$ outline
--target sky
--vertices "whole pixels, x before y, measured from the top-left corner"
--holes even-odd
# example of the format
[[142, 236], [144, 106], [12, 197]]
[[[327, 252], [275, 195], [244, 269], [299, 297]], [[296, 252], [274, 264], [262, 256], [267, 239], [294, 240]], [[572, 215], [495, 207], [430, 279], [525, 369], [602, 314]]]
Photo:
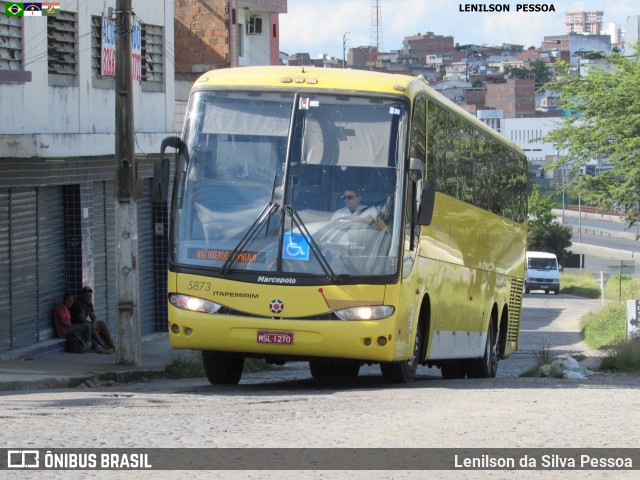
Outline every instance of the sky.
[[[526, 0], [517, 1], [509, 0], [490, 2], [483, 0], [477, 0], [475, 4], [452, 0], [378, 0], [380, 11], [378, 21], [383, 51], [401, 50], [404, 37], [420, 33], [433, 32], [437, 35], [453, 35], [455, 43], [493, 46], [508, 43], [539, 47], [545, 35], [565, 35], [565, 13], [569, 11], [604, 10], [605, 29], [609, 23], [625, 24], [628, 15], [640, 15], [640, 0], [558, 0], [554, 1]], [[280, 50], [290, 54], [307, 51], [313, 59], [323, 54], [342, 59], [343, 54], [343, 38], [347, 38], [346, 49], [372, 44], [372, 13], [375, 0], [288, 0], [288, 13], [280, 15]], [[510, 4], [510, 12], [462, 12], [466, 5]], [[555, 7], [555, 12], [516, 12], [516, 5], [526, 3]]]

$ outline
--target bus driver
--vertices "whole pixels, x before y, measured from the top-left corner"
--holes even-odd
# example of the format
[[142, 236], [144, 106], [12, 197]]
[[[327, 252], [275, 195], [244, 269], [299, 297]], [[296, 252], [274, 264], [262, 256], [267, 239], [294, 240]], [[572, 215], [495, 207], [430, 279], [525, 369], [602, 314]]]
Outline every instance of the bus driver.
[[361, 204], [361, 198], [360, 189], [355, 186], [348, 186], [345, 189], [341, 197], [344, 201], [344, 207], [337, 210], [333, 215], [331, 221], [350, 221], [369, 224], [373, 223], [377, 216], [377, 210], [375, 206], [368, 207], [365, 205]]

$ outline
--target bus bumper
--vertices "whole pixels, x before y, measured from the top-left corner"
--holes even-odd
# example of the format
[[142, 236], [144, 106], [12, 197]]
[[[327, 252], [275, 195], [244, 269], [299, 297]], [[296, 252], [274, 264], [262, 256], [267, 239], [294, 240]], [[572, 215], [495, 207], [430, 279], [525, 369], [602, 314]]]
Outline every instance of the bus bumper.
[[257, 357], [263, 356], [288, 357], [302, 359], [324, 357], [378, 362], [383, 361], [406, 360], [395, 358], [396, 348], [402, 332], [395, 327], [395, 316], [380, 320], [356, 321], [340, 321], [271, 319], [196, 313], [179, 309], [169, 305], [172, 311], [170, 316], [169, 335], [172, 348], [215, 351], [243, 354]]

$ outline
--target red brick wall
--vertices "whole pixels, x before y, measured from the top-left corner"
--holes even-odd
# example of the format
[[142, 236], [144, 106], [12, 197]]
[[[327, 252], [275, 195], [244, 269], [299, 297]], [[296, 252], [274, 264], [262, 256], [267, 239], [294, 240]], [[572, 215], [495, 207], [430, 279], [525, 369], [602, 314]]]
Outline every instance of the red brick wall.
[[177, 75], [183, 74], [196, 76], [210, 69], [226, 67], [230, 66], [229, 59], [229, 33], [228, 24], [230, 20], [229, 0], [175, 0], [175, 71]]
[[530, 117], [535, 115], [535, 89], [534, 80], [509, 79], [506, 83], [492, 84], [487, 84], [486, 106], [504, 110], [504, 118], [515, 118]]

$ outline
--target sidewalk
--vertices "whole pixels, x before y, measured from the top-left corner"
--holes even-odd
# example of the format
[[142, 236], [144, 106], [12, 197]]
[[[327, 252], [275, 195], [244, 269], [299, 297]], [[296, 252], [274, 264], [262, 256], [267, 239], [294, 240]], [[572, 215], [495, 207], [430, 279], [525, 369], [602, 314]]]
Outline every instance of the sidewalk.
[[171, 362], [173, 352], [170, 346], [167, 333], [158, 333], [141, 339], [142, 361], [139, 367], [116, 364], [116, 354], [107, 355], [94, 353], [79, 354], [63, 353], [50, 353], [31, 358], [8, 360], [0, 360], [0, 391], [6, 391], [60, 388], [90, 387], [111, 382], [130, 382], [163, 377], [165, 366]]

